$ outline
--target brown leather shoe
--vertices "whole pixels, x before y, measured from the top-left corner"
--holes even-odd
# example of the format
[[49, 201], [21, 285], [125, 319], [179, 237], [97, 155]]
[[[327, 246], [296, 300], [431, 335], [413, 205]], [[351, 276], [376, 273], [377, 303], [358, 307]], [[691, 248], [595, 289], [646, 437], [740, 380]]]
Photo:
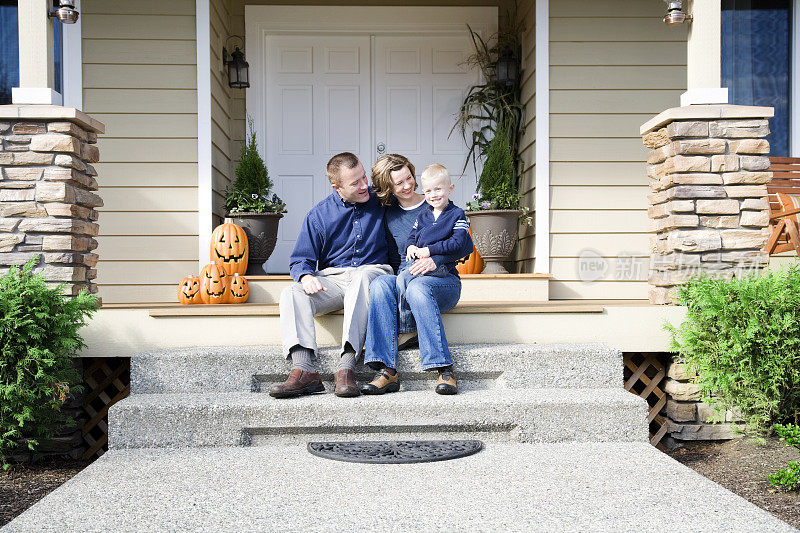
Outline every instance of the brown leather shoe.
[[325, 389], [318, 372], [307, 372], [300, 369], [293, 369], [284, 383], [271, 386], [269, 391], [269, 395], [275, 398], [288, 398], [325, 391]]
[[360, 395], [360, 392], [355, 380], [354, 371], [349, 369], [344, 369], [337, 371], [334, 375], [334, 394], [339, 397], [355, 397]]

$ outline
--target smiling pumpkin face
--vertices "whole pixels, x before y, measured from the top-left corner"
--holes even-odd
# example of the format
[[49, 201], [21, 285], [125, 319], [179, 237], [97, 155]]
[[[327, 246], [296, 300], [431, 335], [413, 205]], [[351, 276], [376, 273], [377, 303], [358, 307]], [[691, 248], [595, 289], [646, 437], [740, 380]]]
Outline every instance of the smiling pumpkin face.
[[200, 273], [200, 296], [203, 303], [208, 304], [213, 304], [228, 303], [229, 293], [227, 280], [228, 276], [225, 270], [222, 266], [215, 263], [204, 266]]
[[230, 295], [229, 303], [233, 303], [237, 304], [246, 302], [249, 295], [249, 285], [247, 280], [245, 277], [235, 273], [230, 279], [229, 285]]
[[200, 281], [198, 277], [188, 276], [183, 278], [179, 284], [177, 293], [178, 301], [182, 304], [192, 304], [201, 303], [200, 292]]
[[212, 234], [210, 250], [210, 260], [222, 265], [228, 275], [232, 275], [236, 273], [244, 275], [246, 271], [248, 262], [248, 240], [245, 231], [238, 225], [231, 223], [225, 223], [216, 227]]

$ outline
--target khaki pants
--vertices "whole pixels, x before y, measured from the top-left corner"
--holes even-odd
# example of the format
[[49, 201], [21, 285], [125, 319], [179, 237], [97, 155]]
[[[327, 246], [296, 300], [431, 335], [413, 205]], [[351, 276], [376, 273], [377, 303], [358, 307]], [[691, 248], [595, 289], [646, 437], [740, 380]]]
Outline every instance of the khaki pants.
[[306, 294], [300, 283], [294, 283], [282, 291], [279, 303], [281, 331], [283, 349], [288, 358], [290, 348], [297, 345], [317, 351], [314, 316], [329, 313], [340, 309], [344, 309], [344, 317], [341, 348], [343, 354], [346, 342], [350, 344], [358, 355], [361, 351], [365, 341], [369, 302], [368, 293], [370, 282], [380, 275], [393, 273], [390, 265], [363, 265], [358, 267], [329, 267], [314, 274], [327, 290], [311, 295]]

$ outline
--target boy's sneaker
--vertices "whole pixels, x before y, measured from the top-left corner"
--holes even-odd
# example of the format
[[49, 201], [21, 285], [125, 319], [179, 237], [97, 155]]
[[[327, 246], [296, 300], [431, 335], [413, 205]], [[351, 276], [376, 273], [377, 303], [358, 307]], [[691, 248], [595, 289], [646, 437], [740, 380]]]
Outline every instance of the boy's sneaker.
[[366, 395], [380, 395], [389, 392], [397, 392], [400, 388], [399, 374], [396, 372], [392, 375], [388, 370], [384, 369], [379, 372], [371, 382], [363, 385], [361, 389], [361, 392]]
[[444, 395], [452, 395], [457, 394], [457, 382], [452, 370], [450, 369], [440, 370], [435, 392]]

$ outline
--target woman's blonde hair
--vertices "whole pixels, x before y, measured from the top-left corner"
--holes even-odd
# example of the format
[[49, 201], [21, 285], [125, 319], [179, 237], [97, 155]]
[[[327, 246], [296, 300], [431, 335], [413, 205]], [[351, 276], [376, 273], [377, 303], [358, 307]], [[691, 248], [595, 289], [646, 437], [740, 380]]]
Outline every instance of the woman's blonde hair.
[[415, 181], [415, 189], [416, 185], [415, 170], [413, 164], [404, 156], [397, 154], [387, 154], [380, 157], [372, 167], [372, 181], [374, 192], [383, 206], [390, 206], [394, 204], [395, 198], [393, 194], [394, 184], [391, 178], [391, 172], [400, 170], [404, 167], [407, 167]]

